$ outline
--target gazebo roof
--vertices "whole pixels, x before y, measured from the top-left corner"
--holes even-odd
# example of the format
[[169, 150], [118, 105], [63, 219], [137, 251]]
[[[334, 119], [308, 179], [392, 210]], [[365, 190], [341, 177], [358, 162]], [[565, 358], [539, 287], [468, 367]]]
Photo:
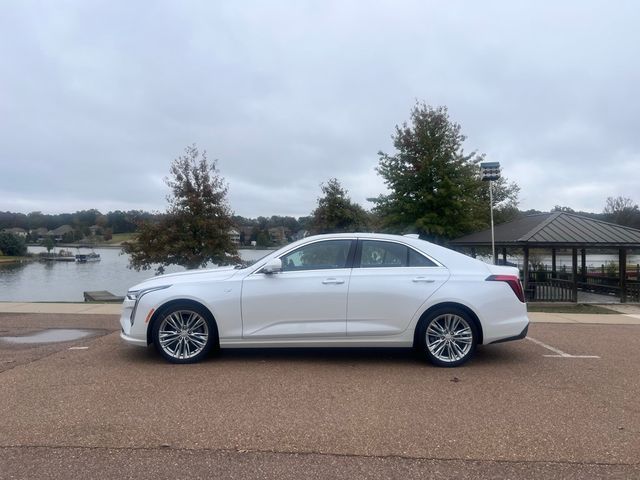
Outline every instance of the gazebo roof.
[[[640, 230], [570, 213], [562, 212], [529, 215], [495, 226], [495, 244], [501, 246], [560, 247], [585, 247], [598, 248], [615, 247], [640, 248]], [[460, 247], [491, 246], [491, 230], [487, 229], [450, 241], [451, 245]]]

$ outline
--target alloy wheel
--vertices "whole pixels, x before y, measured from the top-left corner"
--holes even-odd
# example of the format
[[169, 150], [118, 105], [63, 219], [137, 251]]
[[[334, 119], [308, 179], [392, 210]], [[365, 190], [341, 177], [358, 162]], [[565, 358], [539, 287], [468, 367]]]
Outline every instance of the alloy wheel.
[[175, 310], [164, 317], [161, 322], [158, 331], [158, 338], [159, 346], [166, 355], [176, 360], [188, 360], [202, 353], [208, 344], [210, 332], [207, 322], [203, 316], [196, 312], [189, 310]]
[[433, 357], [442, 362], [449, 363], [457, 362], [465, 358], [471, 351], [473, 344], [473, 333], [468, 321], [461, 316], [449, 313], [440, 315], [432, 319], [428, 325], [426, 331], [426, 346]]

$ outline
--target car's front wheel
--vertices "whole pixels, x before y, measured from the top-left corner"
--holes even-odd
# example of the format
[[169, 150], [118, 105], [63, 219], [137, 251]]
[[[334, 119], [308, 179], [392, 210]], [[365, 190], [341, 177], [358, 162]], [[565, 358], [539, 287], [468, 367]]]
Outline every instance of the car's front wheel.
[[186, 303], [184, 304], [175, 304], [161, 311], [154, 323], [152, 333], [154, 345], [163, 358], [172, 363], [195, 363], [205, 358], [216, 343], [216, 330], [212, 320], [210, 314], [201, 307]]
[[476, 349], [478, 338], [477, 328], [474, 322], [467, 313], [460, 309], [451, 307], [437, 310], [433, 312], [421, 322], [419, 329], [419, 348], [431, 363], [437, 366], [446, 367], [455, 367], [463, 364], [472, 358]]

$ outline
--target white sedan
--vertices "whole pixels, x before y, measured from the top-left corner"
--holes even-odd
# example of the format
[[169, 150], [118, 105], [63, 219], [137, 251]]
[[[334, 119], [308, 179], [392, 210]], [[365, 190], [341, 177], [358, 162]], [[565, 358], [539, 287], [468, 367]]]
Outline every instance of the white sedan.
[[321, 235], [306, 238], [275, 251], [248, 267], [233, 267], [191, 271], [154, 277], [135, 286], [128, 291], [121, 316], [122, 338], [129, 343], [146, 347], [152, 343], [166, 360], [175, 363], [191, 363], [203, 359], [212, 349], [242, 347], [414, 347], [436, 366], [456, 367], [472, 358], [477, 345], [521, 339], [526, 336], [529, 322], [518, 270], [512, 267], [494, 266], [414, 237], [364, 233]]

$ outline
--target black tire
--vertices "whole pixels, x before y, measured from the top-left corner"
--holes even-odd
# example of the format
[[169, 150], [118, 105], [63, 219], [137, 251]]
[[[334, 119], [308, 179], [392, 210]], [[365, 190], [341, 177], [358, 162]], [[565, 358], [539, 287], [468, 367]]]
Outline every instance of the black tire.
[[432, 312], [420, 321], [417, 332], [417, 346], [421, 355], [434, 365], [441, 367], [457, 367], [467, 362], [474, 356], [479, 338], [477, 325], [467, 312], [457, 307], [442, 307]]
[[164, 359], [171, 363], [181, 364], [196, 363], [205, 358], [218, 343], [217, 330], [215, 323], [209, 311], [202, 307], [192, 303], [186, 302], [173, 304], [161, 310], [154, 321], [152, 328], [152, 340], [157, 351]]

